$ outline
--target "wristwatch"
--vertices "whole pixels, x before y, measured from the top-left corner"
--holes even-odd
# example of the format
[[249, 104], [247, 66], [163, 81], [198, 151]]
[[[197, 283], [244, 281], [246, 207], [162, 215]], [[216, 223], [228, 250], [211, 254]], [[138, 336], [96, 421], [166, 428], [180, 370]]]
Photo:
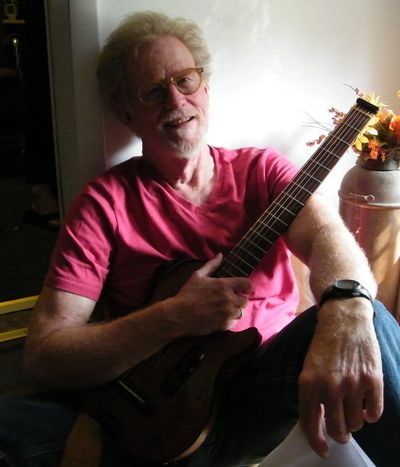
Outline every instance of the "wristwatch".
[[367, 299], [373, 304], [373, 300], [368, 290], [358, 282], [354, 280], [345, 279], [336, 281], [322, 293], [319, 302], [319, 308], [328, 300], [336, 298], [349, 298], [362, 297]]

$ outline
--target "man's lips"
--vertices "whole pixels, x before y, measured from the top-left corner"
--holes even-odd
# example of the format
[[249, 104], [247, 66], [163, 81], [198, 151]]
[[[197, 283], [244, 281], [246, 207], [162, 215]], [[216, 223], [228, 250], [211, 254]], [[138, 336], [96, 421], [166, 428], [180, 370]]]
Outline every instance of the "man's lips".
[[174, 119], [169, 120], [163, 123], [165, 124], [162, 125], [169, 127], [178, 127], [187, 123], [191, 121], [191, 120], [195, 118], [192, 116], [184, 116], [186, 117], [182, 117]]

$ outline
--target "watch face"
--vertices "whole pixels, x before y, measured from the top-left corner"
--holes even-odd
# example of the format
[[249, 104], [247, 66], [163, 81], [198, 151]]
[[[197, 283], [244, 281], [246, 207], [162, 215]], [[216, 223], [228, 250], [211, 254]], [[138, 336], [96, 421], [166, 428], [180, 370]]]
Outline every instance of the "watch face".
[[339, 288], [343, 290], [353, 290], [358, 288], [359, 284], [357, 281], [351, 280], [338, 280], [335, 285]]

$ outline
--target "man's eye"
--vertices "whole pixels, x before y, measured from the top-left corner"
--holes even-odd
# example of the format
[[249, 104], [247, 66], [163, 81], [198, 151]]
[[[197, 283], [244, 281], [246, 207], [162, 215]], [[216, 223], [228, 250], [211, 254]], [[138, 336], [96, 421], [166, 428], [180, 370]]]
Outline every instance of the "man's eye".
[[164, 88], [159, 85], [155, 85], [145, 90], [144, 94], [143, 92], [143, 97], [145, 101], [155, 101], [162, 100], [164, 96], [165, 92]]
[[191, 88], [193, 84], [193, 80], [191, 76], [189, 75], [185, 75], [180, 77], [176, 80], [177, 87], [179, 88]]

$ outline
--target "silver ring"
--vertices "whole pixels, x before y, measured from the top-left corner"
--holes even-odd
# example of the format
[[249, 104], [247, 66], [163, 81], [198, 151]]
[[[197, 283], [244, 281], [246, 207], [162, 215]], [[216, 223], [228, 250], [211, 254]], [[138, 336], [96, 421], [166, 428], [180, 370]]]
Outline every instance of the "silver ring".
[[243, 317], [244, 314], [244, 311], [242, 307], [237, 308], [239, 309], [239, 315], [234, 319], [239, 320]]

